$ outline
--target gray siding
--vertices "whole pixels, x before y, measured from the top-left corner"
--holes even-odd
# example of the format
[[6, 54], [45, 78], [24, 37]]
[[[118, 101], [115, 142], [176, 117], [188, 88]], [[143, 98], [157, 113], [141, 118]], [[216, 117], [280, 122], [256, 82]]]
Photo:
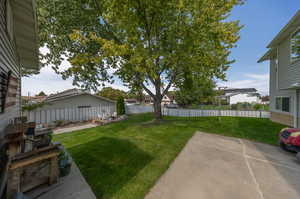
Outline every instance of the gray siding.
[[300, 83], [300, 61], [295, 62], [291, 64], [290, 57], [290, 37], [289, 37], [281, 43], [278, 48], [278, 53], [279, 73], [279, 88], [282, 89], [287, 89], [287, 88], [291, 87], [291, 85], [296, 83]]
[[[276, 67], [275, 60], [271, 60], [270, 63], [270, 111], [275, 112], [277, 112], [285, 114], [293, 115], [294, 111], [294, 102], [296, 94], [295, 90], [286, 90], [278, 89], [277, 86], [277, 80]], [[290, 97], [291, 101], [290, 108], [291, 112], [290, 113], [282, 112], [278, 110], [276, 110], [276, 97], [279, 96]], [[282, 73], [280, 73], [280, 69], [279, 70], [279, 88], [280, 86], [280, 80], [282, 77]], [[278, 67], [280, 68], [280, 66]]]
[[[291, 64], [290, 57], [290, 37], [287, 37], [278, 47], [278, 75], [276, 72], [276, 67], [275, 60], [270, 60], [270, 111], [275, 112], [281, 113], [283, 114], [294, 115], [295, 110], [294, 110], [296, 95], [296, 90], [288, 90], [292, 85], [296, 83], [300, 83], [300, 61], [295, 62]], [[290, 108], [291, 112], [289, 113], [283, 112], [276, 110], [276, 96], [281, 96], [290, 97]]]
[[59, 109], [72, 108], [80, 106], [89, 106], [94, 107], [111, 105], [116, 103], [109, 102], [93, 96], [87, 94], [85, 95], [81, 95], [75, 96], [57, 101], [52, 102], [51, 101], [49, 105], [46, 105], [41, 108], [42, 110], [51, 109]]
[[0, 115], [0, 139], [3, 135], [3, 130], [10, 120], [20, 115], [20, 77], [19, 66], [17, 57], [13, 42], [9, 39], [6, 27], [6, 23], [5, 8], [4, 0], [0, 0], [0, 68], [7, 72], [7, 71], [11, 70], [13, 75], [19, 79], [19, 84], [18, 88], [17, 93], [16, 105], [5, 109], [5, 113], [1, 114]]

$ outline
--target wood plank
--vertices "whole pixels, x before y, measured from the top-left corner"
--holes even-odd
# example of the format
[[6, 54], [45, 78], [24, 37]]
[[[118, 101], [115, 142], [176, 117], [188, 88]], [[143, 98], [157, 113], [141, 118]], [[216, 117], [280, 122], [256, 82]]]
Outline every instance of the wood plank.
[[37, 154], [52, 150], [59, 150], [58, 147], [59, 145], [60, 147], [60, 144], [57, 144], [49, 146], [34, 150], [34, 151], [27, 152], [25, 153], [19, 154], [11, 159], [13, 160], [11, 161], [15, 161], [23, 159], [29, 157], [33, 155], [37, 155]]
[[35, 157], [21, 160], [16, 162], [12, 162], [9, 166], [9, 170], [13, 170], [30, 165], [37, 162], [48, 159], [50, 159], [59, 155], [59, 152], [55, 151], [57, 152], [53, 152], [49, 153], [43, 155], [41, 154]]

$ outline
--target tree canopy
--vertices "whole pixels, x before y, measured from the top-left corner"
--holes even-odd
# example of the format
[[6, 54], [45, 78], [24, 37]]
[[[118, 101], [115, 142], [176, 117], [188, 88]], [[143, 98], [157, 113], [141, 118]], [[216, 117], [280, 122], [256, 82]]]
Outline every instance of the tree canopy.
[[229, 21], [228, 16], [235, 5], [241, 4], [243, 0], [115, 0], [39, 0], [38, 5], [41, 45], [49, 48], [50, 52], [43, 57], [47, 64], [52, 64], [54, 69], [58, 70], [63, 57], [67, 57], [73, 67], [61, 72], [64, 78], [74, 77], [74, 84], [79, 84], [84, 87], [95, 89], [104, 81], [113, 81], [112, 75], [117, 75], [128, 87], [139, 87], [146, 91], [154, 100], [154, 107], [157, 118], [161, 118], [161, 109], [160, 105], [162, 98], [172, 86], [177, 87], [183, 83], [187, 74], [193, 76], [193, 81], [203, 81], [214, 78], [225, 79], [225, 72], [233, 61], [228, 58], [230, 52], [239, 38], [239, 31], [241, 27], [237, 21]]
[[42, 91], [40, 92], [35, 96], [48, 96]]
[[214, 81], [210, 80], [198, 82], [199, 81], [191, 81], [190, 79], [189, 84], [188, 84], [181, 87], [176, 91], [175, 92], [175, 100], [177, 104], [184, 107], [192, 105], [209, 104], [210, 104], [214, 103], [217, 92], [215, 89], [216, 86]]
[[116, 100], [121, 97], [124, 98], [125, 98], [127, 97], [127, 93], [125, 91], [117, 89], [115, 89], [111, 87], [105, 87], [101, 89], [97, 94], [98, 95], [112, 100]]

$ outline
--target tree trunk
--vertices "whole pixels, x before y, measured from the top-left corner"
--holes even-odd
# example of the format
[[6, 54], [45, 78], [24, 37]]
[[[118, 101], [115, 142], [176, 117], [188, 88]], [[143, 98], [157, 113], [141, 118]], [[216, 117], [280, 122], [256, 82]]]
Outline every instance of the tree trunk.
[[158, 120], [162, 120], [162, 113], [161, 104], [161, 100], [159, 100], [155, 99], [154, 102], [153, 107], [154, 105], [154, 112], [155, 120], [160, 121]]

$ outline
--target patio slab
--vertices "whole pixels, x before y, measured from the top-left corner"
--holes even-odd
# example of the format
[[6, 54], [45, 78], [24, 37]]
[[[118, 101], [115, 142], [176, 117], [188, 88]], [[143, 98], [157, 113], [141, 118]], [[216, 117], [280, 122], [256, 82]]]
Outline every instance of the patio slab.
[[144, 199], [197, 199], [201, 198], [218, 199], [279, 199], [283, 198], [296, 199], [300, 199], [300, 165], [297, 161], [295, 155], [280, 150], [279, 147], [233, 138], [225, 137], [217, 135], [197, 132], [175, 160], [170, 167], [151, 190]]
[[97, 124], [89, 123], [87, 124], [86, 124], [70, 127], [65, 127], [57, 129], [56, 128], [53, 132], [53, 134], [59, 134], [71, 132], [79, 130], [87, 129], [96, 127], [98, 126]]
[[96, 197], [89, 186], [77, 167], [75, 163], [73, 163], [72, 166], [70, 174], [67, 176], [59, 179], [59, 182], [51, 186], [47, 186], [41, 187], [30, 192], [26, 194], [24, 194], [30, 197], [28, 198], [35, 199], [96, 199]]

